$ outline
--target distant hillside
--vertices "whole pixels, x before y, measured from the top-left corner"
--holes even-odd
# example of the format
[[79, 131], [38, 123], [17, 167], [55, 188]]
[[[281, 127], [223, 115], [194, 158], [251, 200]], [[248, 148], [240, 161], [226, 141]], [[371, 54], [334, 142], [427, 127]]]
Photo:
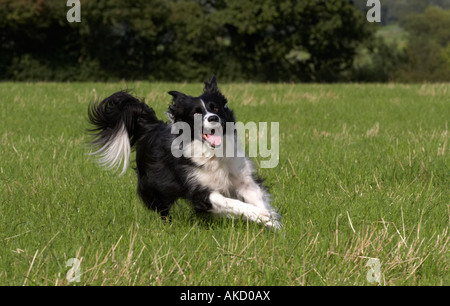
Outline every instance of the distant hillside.
[[[381, 14], [382, 18], [381, 20], [383, 25], [391, 24], [396, 23], [407, 16], [412, 13], [423, 13], [428, 6], [436, 6], [440, 7], [444, 9], [450, 9], [450, 0], [381, 0]], [[368, 7], [367, 6], [368, 1], [364, 0], [353, 0], [354, 5], [363, 12], [367, 12]]]

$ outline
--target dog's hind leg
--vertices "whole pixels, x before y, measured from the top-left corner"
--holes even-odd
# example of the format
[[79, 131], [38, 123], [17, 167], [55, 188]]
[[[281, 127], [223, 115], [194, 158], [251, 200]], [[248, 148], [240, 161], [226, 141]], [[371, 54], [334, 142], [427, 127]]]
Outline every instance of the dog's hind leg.
[[138, 193], [146, 207], [153, 210], [157, 211], [160, 215], [162, 219], [167, 221], [171, 221], [170, 212], [170, 208], [176, 199], [172, 197], [162, 196], [158, 194], [154, 191], [150, 189], [143, 190], [143, 188], [138, 188]]

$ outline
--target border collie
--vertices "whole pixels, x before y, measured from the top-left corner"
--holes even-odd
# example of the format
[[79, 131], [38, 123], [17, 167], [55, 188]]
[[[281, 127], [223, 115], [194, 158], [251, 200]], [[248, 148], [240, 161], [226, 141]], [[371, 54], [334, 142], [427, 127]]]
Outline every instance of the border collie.
[[[231, 141], [236, 145], [236, 150], [240, 150], [235, 132], [227, 138], [227, 122], [235, 123], [234, 113], [228, 106], [227, 100], [218, 88], [215, 77], [209, 82], [205, 82], [203, 94], [198, 97], [192, 97], [176, 91], [169, 92], [173, 99], [167, 111], [171, 122], [163, 122], [157, 118], [153, 109], [135, 97], [124, 91], [117, 92], [98, 103], [93, 103], [89, 106], [88, 117], [92, 127], [89, 131], [93, 134], [92, 144], [96, 151], [91, 154], [99, 155], [99, 161], [104, 167], [117, 169], [122, 165], [122, 175], [126, 170], [129, 164], [131, 148], [136, 147], [136, 169], [138, 180], [137, 192], [145, 205], [149, 208], [158, 211], [163, 219], [169, 216], [170, 207], [180, 198], [188, 199], [196, 212], [230, 217], [234, 216], [264, 224], [266, 227], [277, 230], [281, 228], [280, 216], [270, 204], [270, 196], [262, 182], [255, 174], [252, 162], [244, 153], [220, 156], [213, 151]], [[190, 130], [189, 143], [180, 143], [179, 148], [185, 153], [190, 153], [195, 146], [201, 147], [201, 154], [183, 154], [179, 157], [174, 156], [172, 149], [174, 141], [182, 132], [173, 133], [172, 126], [179, 122], [188, 123]], [[201, 130], [194, 128], [195, 119], [201, 119]]]

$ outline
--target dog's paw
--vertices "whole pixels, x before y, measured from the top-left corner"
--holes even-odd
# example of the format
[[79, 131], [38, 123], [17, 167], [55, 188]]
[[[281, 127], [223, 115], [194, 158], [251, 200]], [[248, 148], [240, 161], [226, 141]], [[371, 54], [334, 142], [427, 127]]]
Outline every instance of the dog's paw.
[[281, 217], [277, 212], [269, 210], [263, 210], [259, 215], [257, 222], [259, 223], [263, 223], [266, 227], [275, 231], [277, 231], [281, 229], [282, 228]]
[[271, 214], [270, 220], [267, 224], [266, 222], [266, 226], [275, 231], [281, 230], [282, 226], [281, 219], [281, 215], [274, 211], [272, 211]]

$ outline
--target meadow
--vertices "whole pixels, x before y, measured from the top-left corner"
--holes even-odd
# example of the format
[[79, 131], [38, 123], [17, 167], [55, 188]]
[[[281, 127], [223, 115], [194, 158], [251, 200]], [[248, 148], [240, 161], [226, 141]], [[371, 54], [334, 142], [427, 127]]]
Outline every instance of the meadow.
[[[122, 176], [102, 170], [88, 154], [87, 109], [90, 102], [105, 97], [118, 90], [128, 88], [154, 108], [159, 117], [164, 118], [170, 98], [168, 91], [175, 90], [196, 96], [202, 92], [202, 84], [130, 82], [107, 83], [0, 83], [0, 285], [349, 285], [450, 285], [449, 256], [450, 184], [450, 135], [448, 129], [450, 114], [450, 84], [338, 84], [328, 85], [306, 84], [219, 84], [240, 122], [279, 122], [279, 140], [280, 158], [277, 167], [257, 170], [272, 192], [273, 204], [283, 217], [283, 229], [275, 233], [257, 224], [235, 219], [212, 219], [197, 216], [183, 200], [173, 208], [171, 223], [163, 222], [156, 213], [145, 209], [136, 193], [136, 176], [131, 168]], [[78, 276], [70, 274], [73, 257], [79, 262]], [[374, 281], [374, 272], [378, 269], [381, 277]]]

